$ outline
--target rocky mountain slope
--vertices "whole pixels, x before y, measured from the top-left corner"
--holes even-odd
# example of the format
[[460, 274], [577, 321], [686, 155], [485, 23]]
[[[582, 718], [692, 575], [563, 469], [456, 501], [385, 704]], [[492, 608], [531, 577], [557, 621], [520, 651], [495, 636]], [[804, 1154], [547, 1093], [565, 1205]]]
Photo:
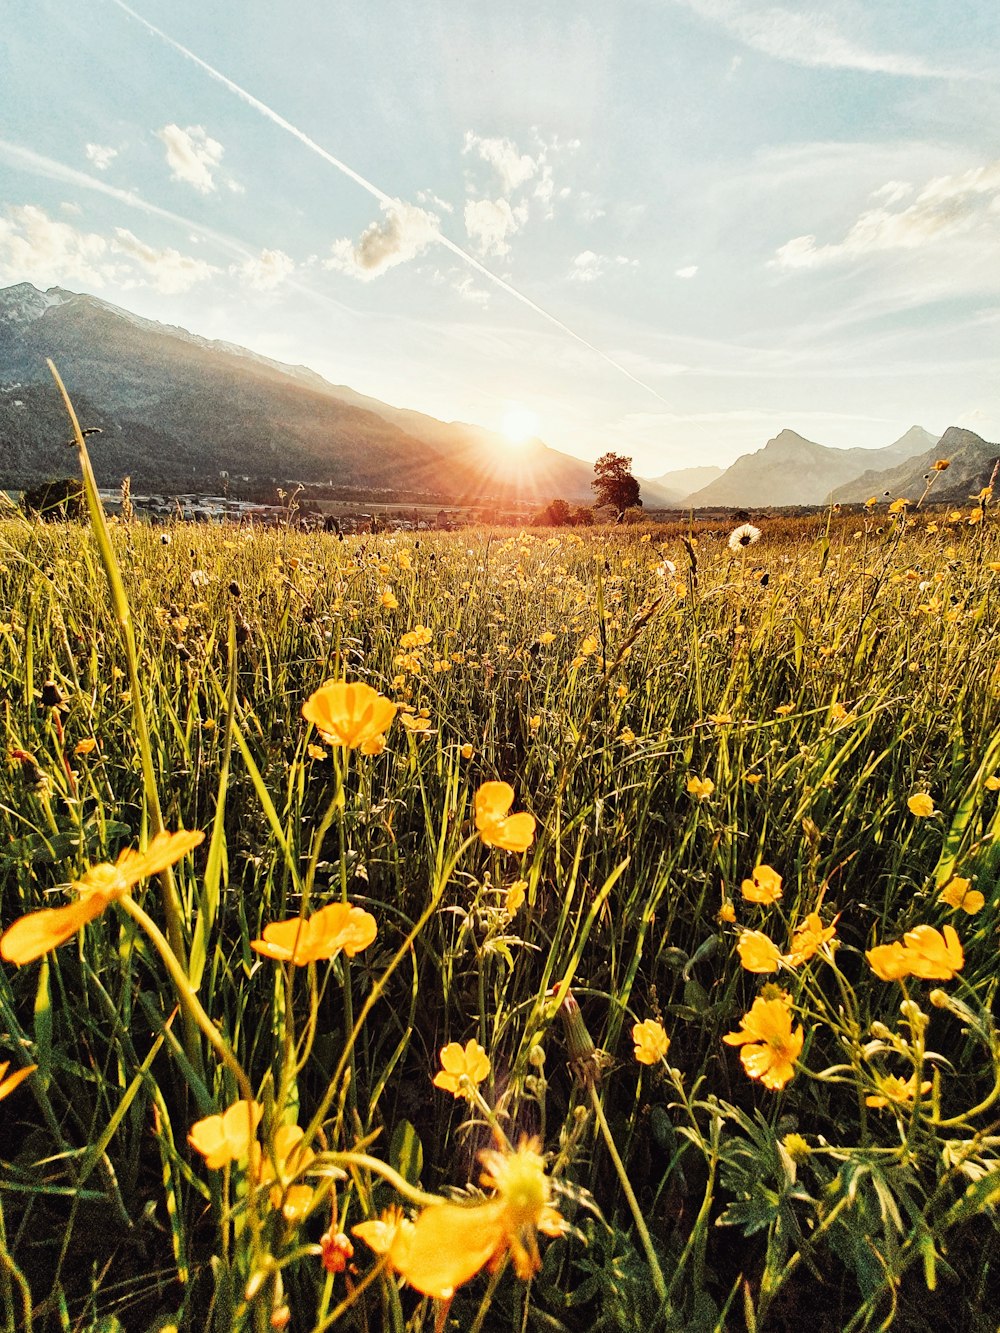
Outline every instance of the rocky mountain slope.
[[[990, 483], [1000, 455], [1000, 445], [986, 441], [972, 431], [951, 426], [929, 450], [893, 468], [867, 471], [854, 481], [833, 491], [831, 498], [838, 502], [863, 502], [874, 495], [881, 499], [888, 493], [894, 498], [919, 499], [933, 475], [929, 500], [962, 504]], [[949, 469], [934, 476], [931, 471], [934, 461], [949, 460]]]

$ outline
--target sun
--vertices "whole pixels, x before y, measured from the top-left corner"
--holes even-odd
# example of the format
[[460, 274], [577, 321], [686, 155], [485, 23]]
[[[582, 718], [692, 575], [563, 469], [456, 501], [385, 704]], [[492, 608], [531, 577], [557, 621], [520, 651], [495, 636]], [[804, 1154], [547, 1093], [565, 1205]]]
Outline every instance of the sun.
[[502, 420], [501, 429], [508, 442], [513, 446], [521, 446], [538, 435], [541, 424], [538, 414], [531, 410], [520, 406], [515, 406], [506, 412]]

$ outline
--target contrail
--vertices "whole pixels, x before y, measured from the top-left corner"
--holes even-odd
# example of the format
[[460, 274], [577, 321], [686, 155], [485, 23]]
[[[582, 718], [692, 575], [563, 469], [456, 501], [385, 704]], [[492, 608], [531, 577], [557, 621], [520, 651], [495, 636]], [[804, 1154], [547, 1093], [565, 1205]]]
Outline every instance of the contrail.
[[121, 189], [34, 151], [0, 138], [0, 158], [15, 166], [56, 181], [99, 192], [131, 207], [179, 225], [245, 259], [252, 256], [252, 251], [240, 241], [151, 203], [132, 191]]
[[[262, 115], [284, 130], [383, 204], [390, 207], [400, 202], [325, 149], [301, 130], [238, 84], [135, 11], [122, 0], [110, 0], [115, 5], [180, 54], [195, 64]], [[635, 384], [666, 405], [671, 405], [659, 392], [601, 349], [593, 344], [492, 271], [437, 229], [433, 228], [434, 238], [442, 245], [483, 277], [599, 357]]]

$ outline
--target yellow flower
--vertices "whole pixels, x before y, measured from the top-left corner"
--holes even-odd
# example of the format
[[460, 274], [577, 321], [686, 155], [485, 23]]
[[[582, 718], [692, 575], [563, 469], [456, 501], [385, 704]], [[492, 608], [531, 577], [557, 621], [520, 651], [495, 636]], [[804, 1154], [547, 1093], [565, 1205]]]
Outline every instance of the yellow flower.
[[524, 852], [533, 843], [535, 832], [535, 820], [531, 815], [523, 812], [512, 815], [507, 814], [514, 800], [514, 789], [506, 782], [489, 781], [483, 784], [475, 794], [475, 824], [484, 844], [516, 852]]
[[379, 1219], [370, 1219], [357, 1224], [352, 1229], [352, 1234], [364, 1241], [373, 1252], [379, 1255], [388, 1254], [397, 1236], [401, 1232], [405, 1235], [412, 1232], [413, 1224], [406, 1219], [401, 1208], [396, 1204], [384, 1210]]
[[[875, 1108], [884, 1108], [890, 1105], [900, 1105], [913, 1102], [917, 1094], [917, 1079], [915, 1071], [906, 1082], [894, 1075], [875, 1077], [880, 1092], [866, 1096], [866, 1105]], [[932, 1088], [931, 1081], [927, 1080], [920, 1083], [920, 1094], [923, 1098]]]
[[716, 714], [711, 714], [707, 715], [709, 721], [717, 726], [727, 725], [732, 723], [733, 719], [731, 715], [727, 713], [720, 713]]
[[376, 938], [377, 924], [373, 915], [359, 908], [345, 903], [335, 903], [316, 911], [309, 919], [296, 917], [264, 926], [263, 939], [251, 941], [251, 948], [267, 957], [299, 966], [331, 958], [340, 951], [351, 957], [369, 946]]
[[775, 904], [782, 896], [782, 877], [772, 868], [764, 863], [755, 868], [750, 879], [743, 879], [741, 887], [742, 897], [748, 901], [766, 905]]
[[822, 920], [817, 912], [812, 912], [793, 931], [790, 951], [785, 957], [785, 963], [794, 968], [811, 959], [823, 945], [835, 936], [836, 932], [835, 924], [828, 927], [823, 926]]
[[945, 925], [942, 932], [929, 925], [919, 925], [904, 935], [903, 944], [909, 959], [910, 974], [922, 979], [950, 980], [964, 967], [964, 954], [961, 943], [953, 926]]
[[867, 499], [865, 503], [865, 508], [870, 509], [875, 507], [878, 503], [878, 499], [875, 495]]
[[941, 889], [937, 900], [953, 908], [960, 908], [968, 914], [973, 915], [979, 912], [985, 904], [985, 897], [980, 891], [972, 888], [970, 879], [955, 876]]
[[950, 460], [942, 459], [937, 459], [932, 465], [931, 470], [935, 472], [941, 472], [948, 469], [951, 465]]
[[908, 499], [902, 498], [893, 501], [889, 506], [889, 514], [897, 514], [905, 511], [906, 507], [911, 503]]
[[250, 1147], [251, 1174], [259, 1186], [271, 1185], [269, 1197], [273, 1208], [280, 1209], [286, 1221], [297, 1222], [307, 1214], [312, 1203], [314, 1191], [311, 1185], [296, 1182], [315, 1159], [313, 1149], [303, 1146], [304, 1131], [296, 1124], [282, 1123], [274, 1132], [270, 1153], [255, 1141]]
[[350, 749], [361, 748], [363, 753], [372, 753], [366, 746], [384, 745], [384, 733], [391, 723], [398, 707], [367, 684], [330, 681], [311, 694], [302, 707], [302, 716], [317, 727], [329, 744], [341, 746]]
[[543, 645], [551, 644], [555, 639], [555, 634], [549, 631], [544, 631], [539, 637], [539, 642]]
[[513, 917], [524, 902], [527, 888], [527, 881], [518, 878], [507, 890], [505, 901], [505, 909], [509, 917]]
[[536, 732], [540, 727], [542, 721], [541, 716], [536, 714], [529, 717], [528, 722], [529, 730], [532, 732]]
[[433, 1082], [435, 1086], [451, 1093], [457, 1098], [470, 1098], [470, 1084], [477, 1085], [485, 1080], [491, 1067], [488, 1055], [475, 1039], [470, 1039], [464, 1048], [455, 1041], [440, 1050], [440, 1059], [442, 1068], [435, 1076]]
[[84, 738], [79, 741], [74, 748], [74, 755], [79, 756], [85, 756], [93, 752], [97, 747], [97, 741], [93, 738]]
[[724, 899], [720, 908], [716, 915], [716, 920], [720, 923], [726, 923], [733, 924], [736, 920], [736, 916], [734, 904], [730, 899]]
[[704, 800], [710, 797], [715, 788], [714, 782], [708, 778], [701, 778], [696, 776], [692, 776], [687, 780], [686, 789], [688, 793], [694, 796], [699, 800]]
[[21, 965], [34, 961], [71, 938], [85, 925], [99, 916], [113, 902], [125, 896], [142, 880], [161, 872], [178, 861], [205, 839], [202, 832], [181, 830], [173, 833], [161, 832], [151, 841], [145, 852], [125, 849], [114, 864], [104, 863], [91, 867], [80, 880], [72, 883], [79, 896], [75, 902], [61, 907], [33, 912], [15, 921], [0, 938], [0, 958]]
[[768, 974], [778, 971], [781, 960], [781, 954], [778, 948], [770, 938], [761, 932], [755, 931], [743, 931], [737, 945], [737, 949], [742, 967], [748, 971], [761, 974]]
[[751, 786], [755, 786], [762, 781], [762, 774], [750, 773], [744, 776], [744, 780]]
[[392, 610], [398, 609], [399, 602], [391, 588], [384, 588], [381, 594], [380, 602], [383, 609]]
[[239, 1100], [220, 1115], [213, 1115], [193, 1123], [187, 1139], [192, 1147], [204, 1156], [208, 1169], [217, 1169], [232, 1161], [236, 1161], [248, 1155], [263, 1113], [263, 1108], [255, 1101]]
[[987, 790], [994, 791], [1000, 790], [1000, 777], [994, 775], [985, 778], [984, 785]]
[[460, 751], [461, 757], [466, 760], [471, 759], [474, 753], [474, 747], [469, 743], [465, 743], [461, 746]]
[[9, 1061], [2, 1061], [0, 1065], [0, 1101], [11, 1094], [36, 1069], [37, 1065], [24, 1066], [8, 1076]]
[[428, 627], [418, 624], [414, 629], [403, 634], [400, 640], [400, 646], [406, 649], [411, 649], [425, 646], [430, 643], [433, 636], [431, 631]]
[[422, 732], [427, 731], [430, 727], [430, 722], [428, 718], [417, 716], [410, 716], [404, 713], [401, 718], [401, 722], [405, 729], [411, 732]]
[[911, 813], [918, 818], [931, 817], [935, 812], [933, 799], [927, 793], [916, 793], [907, 798], [907, 804]]
[[628, 688], [624, 683], [620, 683], [617, 687], [616, 692], [616, 697], [620, 700], [625, 700], [628, 696], [629, 692]]
[[632, 1037], [635, 1044], [635, 1059], [640, 1063], [648, 1065], [656, 1064], [666, 1057], [670, 1044], [670, 1040], [661, 1024], [653, 1019], [648, 1019], [634, 1025], [632, 1029]]
[[584, 657], [591, 656], [597, 653], [601, 644], [598, 639], [592, 635], [588, 635], [582, 641], [579, 648], [579, 653]]
[[802, 1026], [792, 1029], [792, 1015], [787, 999], [758, 997], [749, 1012], [741, 1019], [740, 1030], [723, 1036], [724, 1043], [743, 1046], [739, 1056], [746, 1072], [752, 1078], [759, 1079], [765, 1087], [774, 1090], [783, 1088], [794, 1075], [794, 1064], [801, 1053], [804, 1039]]
[[953, 927], [945, 924], [942, 933], [930, 925], [919, 925], [904, 935], [903, 941], [875, 947], [865, 953], [870, 965], [880, 979], [887, 981], [899, 980], [908, 976], [914, 976], [923, 979], [950, 980], [964, 967], [964, 954], [961, 943]]
[[787, 703], [782, 705], [777, 706], [774, 710], [775, 713], [780, 716], [786, 716], [795, 711], [795, 705], [792, 703]]
[[418, 1291], [441, 1300], [449, 1300], [456, 1289], [488, 1264], [494, 1269], [508, 1252], [518, 1277], [527, 1281], [541, 1266], [536, 1233], [557, 1236], [566, 1228], [560, 1214], [548, 1201], [550, 1188], [536, 1140], [523, 1141], [515, 1152], [482, 1151], [480, 1158], [487, 1169], [480, 1182], [497, 1193], [484, 1202], [470, 1206], [446, 1202], [423, 1209], [409, 1233], [398, 1229], [389, 1250], [390, 1264]]
[[618, 739], [623, 745], [630, 746], [634, 745], [637, 739], [635, 734], [629, 726], [622, 729]]
[[307, 753], [309, 757], [317, 761], [320, 761], [326, 758], [326, 751], [320, 746], [313, 744], [307, 745]]
[[848, 722], [853, 720], [853, 716], [841, 702], [835, 702], [831, 705], [829, 713], [830, 720], [834, 722]]

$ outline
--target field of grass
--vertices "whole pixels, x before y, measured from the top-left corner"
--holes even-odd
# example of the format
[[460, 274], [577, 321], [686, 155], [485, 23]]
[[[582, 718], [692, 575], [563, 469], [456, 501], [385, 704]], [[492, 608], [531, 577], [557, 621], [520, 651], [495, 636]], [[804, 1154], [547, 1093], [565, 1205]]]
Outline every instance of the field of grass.
[[[31, 917], [0, 945], [0, 1058], [27, 1077], [0, 1085], [0, 1312], [10, 1330], [559, 1330], [993, 1330], [1000, 1258], [1000, 1044], [996, 1030], [1000, 752], [1000, 541], [988, 497], [959, 513], [838, 515], [769, 524], [756, 544], [731, 551], [723, 534], [647, 529], [365, 537], [116, 524], [109, 528], [9, 520], [0, 525], [0, 671], [5, 759], [0, 775], [0, 924], [76, 902], [75, 916]], [[356, 699], [321, 685], [359, 681], [393, 704], [366, 730]], [[108, 868], [125, 848], [145, 848], [161, 829], [200, 831], [205, 840], [158, 841], [148, 860]]]

